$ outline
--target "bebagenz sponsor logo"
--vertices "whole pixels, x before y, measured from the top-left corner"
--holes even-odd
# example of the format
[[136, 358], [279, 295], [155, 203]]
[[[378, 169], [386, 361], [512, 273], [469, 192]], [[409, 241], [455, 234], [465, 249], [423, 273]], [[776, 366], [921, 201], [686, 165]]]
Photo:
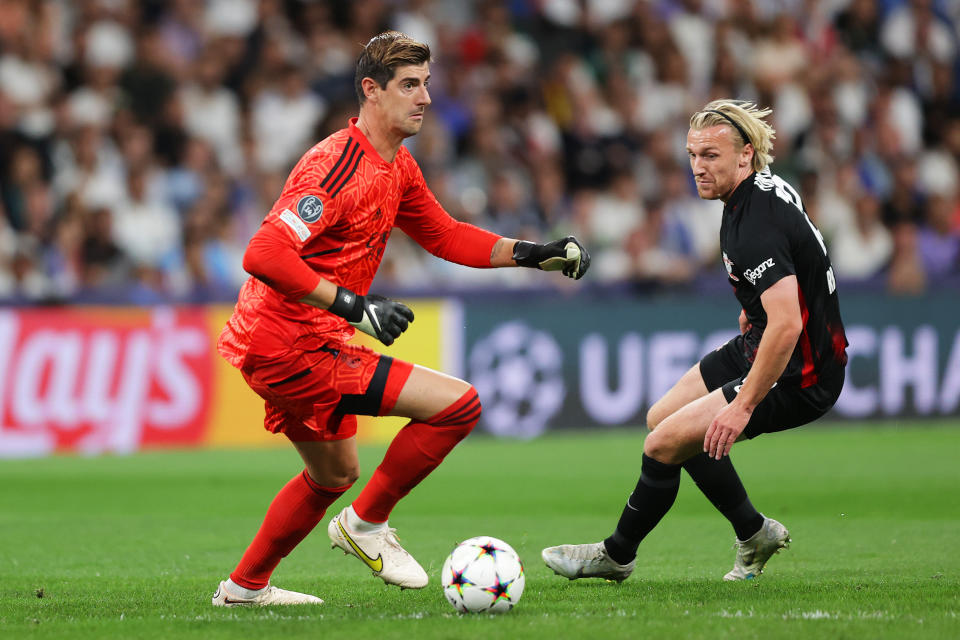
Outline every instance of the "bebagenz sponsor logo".
[[775, 264], [774, 259], [770, 258], [761, 263], [756, 268], [745, 270], [743, 276], [749, 281], [751, 285], [755, 285], [757, 280], [762, 277], [766, 270]]

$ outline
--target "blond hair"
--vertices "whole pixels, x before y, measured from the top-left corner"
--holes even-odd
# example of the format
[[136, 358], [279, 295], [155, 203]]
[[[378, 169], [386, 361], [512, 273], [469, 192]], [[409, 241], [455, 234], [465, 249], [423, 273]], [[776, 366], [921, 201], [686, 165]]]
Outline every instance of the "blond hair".
[[776, 137], [775, 129], [763, 119], [772, 114], [772, 108], [761, 108], [752, 102], [727, 99], [721, 99], [710, 102], [699, 111], [693, 114], [690, 119], [690, 129], [699, 130], [720, 125], [727, 125], [732, 129], [733, 139], [736, 149], [742, 149], [747, 143], [751, 144], [754, 150], [752, 161], [753, 170], [759, 172], [773, 162], [772, 149], [772, 141]]
[[431, 52], [428, 45], [417, 41], [403, 33], [395, 31], [386, 31], [370, 39], [361, 53], [357, 61], [355, 77], [355, 89], [360, 105], [367, 100], [362, 87], [362, 80], [366, 77], [372, 78], [380, 87], [385, 89], [388, 83], [393, 77], [397, 67], [411, 65], [418, 66], [431, 61]]

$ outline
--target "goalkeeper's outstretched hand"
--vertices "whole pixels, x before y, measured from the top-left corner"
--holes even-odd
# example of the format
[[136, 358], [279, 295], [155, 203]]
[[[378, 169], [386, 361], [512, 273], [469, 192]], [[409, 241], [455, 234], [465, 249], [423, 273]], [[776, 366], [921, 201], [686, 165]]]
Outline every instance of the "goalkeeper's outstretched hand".
[[389, 347], [408, 327], [414, 319], [414, 312], [404, 304], [376, 294], [358, 295], [343, 287], [338, 287], [336, 299], [328, 310], [344, 318], [353, 326], [363, 332], [376, 338]]
[[578, 280], [587, 272], [590, 264], [590, 256], [584, 246], [572, 235], [543, 245], [525, 241], [519, 241], [514, 245], [513, 258], [519, 266], [541, 269], [545, 271], [562, 271], [563, 275]]

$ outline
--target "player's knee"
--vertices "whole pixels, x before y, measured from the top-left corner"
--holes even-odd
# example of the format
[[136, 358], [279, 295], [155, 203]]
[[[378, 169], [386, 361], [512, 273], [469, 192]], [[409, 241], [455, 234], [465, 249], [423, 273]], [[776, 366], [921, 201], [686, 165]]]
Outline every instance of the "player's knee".
[[360, 467], [358, 462], [338, 462], [338, 463], [326, 465], [322, 468], [308, 467], [307, 472], [314, 481], [323, 486], [330, 487], [338, 487], [349, 486], [355, 483], [359, 477], [360, 473]]
[[678, 448], [667, 438], [658, 436], [657, 432], [653, 432], [644, 440], [644, 454], [647, 456], [665, 464], [678, 464], [683, 461], [680, 457]]
[[482, 410], [481, 404], [478, 393], [472, 385], [468, 385], [467, 390], [452, 404], [443, 411], [432, 418], [429, 423], [434, 426], [454, 430], [463, 437], [469, 434], [478, 423]]
[[336, 486], [352, 485], [357, 481], [360, 475], [360, 468], [359, 464], [355, 464], [341, 470], [340, 477], [342, 481], [338, 484]]
[[667, 416], [663, 414], [661, 402], [657, 402], [648, 410], [646, 418], [646, 425], [649, 431], [653, 432], [660, 423]]

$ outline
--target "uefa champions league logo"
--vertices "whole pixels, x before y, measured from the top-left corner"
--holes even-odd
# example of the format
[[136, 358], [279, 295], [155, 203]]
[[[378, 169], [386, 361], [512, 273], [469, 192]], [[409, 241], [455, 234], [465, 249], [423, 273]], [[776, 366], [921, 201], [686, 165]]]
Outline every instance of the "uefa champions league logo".
[[297, 213], [302, 220], [308, 223], [313, 223], [320, 219], [323, 211], [323, 204], [319, 197], [312, 195], [301, 197], [297, 204]]
[[488, 335], [474, 345], [469, 356], [469, 379], [475, 386], [483, 403], [482, 422], [485, 428], [496, 435], [529, 438], [539, 435], [545, 431], [549, 422], [561, 408], [565, 395], [565, 386], [562, 374], [563, 355], [560, 347], [549, 333], [533, 329], [521, 322], [510, 322], [498, 326]]

